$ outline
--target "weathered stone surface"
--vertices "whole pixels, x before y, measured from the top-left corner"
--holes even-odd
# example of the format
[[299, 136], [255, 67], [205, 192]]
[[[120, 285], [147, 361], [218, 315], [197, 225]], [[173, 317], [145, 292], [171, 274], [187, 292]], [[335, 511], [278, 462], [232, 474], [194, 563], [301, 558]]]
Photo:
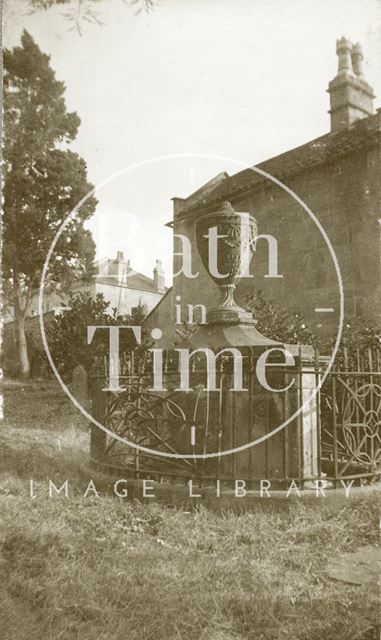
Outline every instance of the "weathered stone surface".
[[361, 585], [376, 586], [380, 584], [381, 570], [381, 548], [365, 547], [353, 553], [343, 554], [333, 559], [328, 566], [326, 572], [328, 576], [333, 579], [350, 584], [361, 586]]
[[82, 365], [78, 365], [78, 366], [74, 368], [72, 376], [72, 383], [71, 388], [73, 395], [77, 400], [84, 408], [88, 408], [88, 375], [85, 369]]

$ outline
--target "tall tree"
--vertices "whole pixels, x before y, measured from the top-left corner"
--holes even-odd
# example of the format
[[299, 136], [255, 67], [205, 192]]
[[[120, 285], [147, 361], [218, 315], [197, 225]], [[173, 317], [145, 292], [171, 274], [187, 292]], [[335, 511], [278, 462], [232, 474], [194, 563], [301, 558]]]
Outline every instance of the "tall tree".
[[[66, 216], [93, 187], [87, 180], [85, 161], [67, 147], [75, 137], [80, 123], [77, 113], [67, 113], [64, 97], [65, 85], [56, 79], [48, 56], [41, 51], [29, 33], [24, 30], [21, 40], [21, 46], [4, 52], [4, 122], [3, 287], [6, 304], [13, 310], [17, 335], [20, 375], [29, 376], [29, 365], [25, 332], [25, 321], [32, 299], [39, 287], [42, 268], [55, 233]], [[91, 196], [62, 234], [56, 246], [47, 278], [47, 286], [50, 290], [59, 289], [76, 279], [90, 276], [94, 257], [94, 243], [90, 234], [84, 227], [84, 222], [93, 214], [97, 200]]]

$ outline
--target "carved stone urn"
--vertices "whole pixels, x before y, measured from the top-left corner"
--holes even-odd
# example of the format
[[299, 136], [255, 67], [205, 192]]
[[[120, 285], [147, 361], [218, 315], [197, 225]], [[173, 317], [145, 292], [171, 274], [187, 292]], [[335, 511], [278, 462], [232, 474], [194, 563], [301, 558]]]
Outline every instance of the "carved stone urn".
[[251, 313], [236, 304], [234, 297], [234, 291], [240, 278], [247, 275], [254, 249], [254, 241], [257, 234], [257, 223], [253, 216], [248, 213], [236, 212], [229, 201], [221, 204], [217, 210], [203, 214], [196, 222], [196, 237], [197, 247], [204, 266], [214, 281], [220, 287], [220, 300], [217, 306], [208, 311], [207, 316], [208, 323], [222, 323], [235, 324], [240, 323], [251, 324], [255, 322]]

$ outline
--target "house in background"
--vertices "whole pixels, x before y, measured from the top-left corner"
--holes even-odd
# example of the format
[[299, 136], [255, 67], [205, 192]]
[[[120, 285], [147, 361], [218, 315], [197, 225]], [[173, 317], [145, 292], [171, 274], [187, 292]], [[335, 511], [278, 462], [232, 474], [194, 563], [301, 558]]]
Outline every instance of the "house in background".
[[[72, 294], [89, 292], [94, 299], [97, 294], [102, 294], [105, 300], [110, 303], [110, 313], [114, 307], [119, 315], [129, 315], [138, 307], [142, 308], [144, 314], [149, 314], [160, 301], [166, 292], [164, 271], [160, 260], [156, 260], [152, 278], [133, 270], [129, 260], [125, 260], [123, 252], [118, 250], [115, 259], [105, 258], [95, 263], [95, 273], [90, 281], [83, 281], [71, 288]], [[39, 374], [39, 366], [34, 367], [34, 359], [40, 359], [40, 354], [43, 347], [40, 333], [39, 318], [39, 295], [37, 291], [33, 298], [25, 324], [32, 374]], [[10, 311], [3, 315], [3, 340], [2, 357], [4, 369], [11, 375], [17, 372], [17, 359], [16, 336], [13, 315]], [[44, 296], [43, 304], [44, 322], [47, 323], [64, 310], [68, 303], [68, 295], [57, 293], [49, 293]]]
[[[104, 258], [95, 262], [95, 273], [90, 281], [84, 281], [72, 287], [72, 293], [80, 293], [89, 292], [94, 299], [97, 294], [102, 294], [105, 300], [110, 303], [110, 310], [116, 308], [118, 313], [122, 315], [129, 315], [136, 307], [142, 307], [147, 314], [157, 305], [166, 291], [164, 271], [160, 260], [156, 260], [152, 278], [135, 271], [132, 267], [129, 260], [124, 258], [124, 252], [118, 250], [115, 258]], [[43, 307], [45, 313], [54, 311], [58, 313], [67, 305], [67, 296], [57, 293], [52, 293], [44, 296]], [[29, 316], [33, 317], [39, 315], [38, 304], [38, 294], [36, 294], [30, 307]]]
[[156, 306], [166, 292], [164, 272], [160, 260], [156, 260], [152, 278], [133, 270], [129, 260], [125, 261], [123, 251], [118, 251], [115, 259], [106, 258], [95, 263], [96, 269], [98, 273], [94, 276], [93, 281], [87, 289], [94, 296], [101, 293], [110, 304], [111, 308], [116, 308], [119, 314], [131, 314], [135, 308], [142, 307], [147, 314]]

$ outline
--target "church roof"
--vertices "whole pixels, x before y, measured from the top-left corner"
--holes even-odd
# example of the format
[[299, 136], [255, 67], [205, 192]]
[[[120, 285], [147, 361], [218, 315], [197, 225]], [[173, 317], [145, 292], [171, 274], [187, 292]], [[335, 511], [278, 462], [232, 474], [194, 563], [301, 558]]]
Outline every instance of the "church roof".
[[[280, 180], [296, 175], [318, 165], [326, 164], [354, 150], [366, 147], [370, 144], [380, 143], [381, 137], [381, 108], [376, 114], [363, 119], [358, 120], [350, 126], [339, 131], [331, 132], [256, 165], [260, 169], [264, 170], [272, 176]], [[225, 200], [229, 200], [257, 187], [269, 180], [265, 177], [249, 168], [241, 171], [218, 182], [214, 189], [204, 192], [200, 189], [183, 201], [178, 217], [192, 213], [197, 210], [211, 207], [219, 204]]]

